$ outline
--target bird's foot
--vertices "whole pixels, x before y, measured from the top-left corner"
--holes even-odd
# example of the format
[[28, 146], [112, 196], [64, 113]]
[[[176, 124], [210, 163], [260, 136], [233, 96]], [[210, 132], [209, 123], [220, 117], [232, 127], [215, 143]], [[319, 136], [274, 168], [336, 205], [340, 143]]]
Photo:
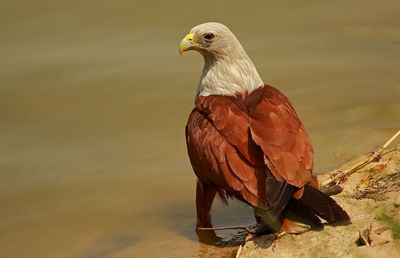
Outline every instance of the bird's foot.
[[222, 240], [223, 239], [216, 235], [215, 231], [211, 229], [209, 230], [202, 230], [202, 228], [200, 227], [196, 227], [196, 234], [198, 237], [200, 242], [208, 244], [214, 244]]

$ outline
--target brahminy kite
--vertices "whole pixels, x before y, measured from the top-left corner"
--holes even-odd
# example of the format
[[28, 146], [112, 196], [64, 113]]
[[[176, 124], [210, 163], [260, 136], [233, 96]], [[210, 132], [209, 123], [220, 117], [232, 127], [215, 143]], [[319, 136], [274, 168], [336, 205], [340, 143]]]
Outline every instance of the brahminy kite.
[[198, 178], [196, 193], [197, 223], [198, 227], [212, 227], [211, 218], [209, 214], [214, 197], [218, 194], [224, 202], [231, 196], [252, 206], [257, 220], [273, 232], [299, 233], [313, 225], [321, 226], [321, 218], [330, 223], [350, 220], [348, 214], [331, 198], [308, 184], [312, 180], [313, 160], [313, 149], [310, 138], [304, 126], [287, 97], [279, 90], [271, 86], [264, 84], [255, 67], [236, 37], [225, 25], [213, 22], [197, 25], [184, 37], [179, 46], [180, 54], [188, 50], [196, 50], [203, 55], [205, 62], [196, 93], [195, 106], [189, 117], [186, 128], [186, 137], [188, 154], [194, 171]]

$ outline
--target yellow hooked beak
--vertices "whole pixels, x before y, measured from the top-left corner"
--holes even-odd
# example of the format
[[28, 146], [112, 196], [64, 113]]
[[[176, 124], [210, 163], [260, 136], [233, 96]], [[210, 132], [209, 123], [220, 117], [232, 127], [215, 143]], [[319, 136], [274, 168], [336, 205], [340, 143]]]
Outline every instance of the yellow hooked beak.
[[181, 56], [183, 52], [190, 49], [192, 47], [199, 45], [199, 44], [193, 41], [193, 33], [189, 33], [183, 38], [179, 45], [179, 52]]

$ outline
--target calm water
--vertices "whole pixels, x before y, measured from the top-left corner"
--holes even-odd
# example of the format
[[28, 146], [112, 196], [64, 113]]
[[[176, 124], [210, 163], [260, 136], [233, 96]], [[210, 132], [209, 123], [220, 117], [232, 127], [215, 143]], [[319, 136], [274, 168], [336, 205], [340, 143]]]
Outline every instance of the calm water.
[[[114, 257], [197, 257], [208, 247], [198, 243], [194, 230], [195, 220], [194, 200], [195, 178], [186, 154], [184, 127], [191, 109], [203, 62], [199, 54], [190, 52], [179, 58], [177, 49], [180, 40], [193, 26], [206, 21], [219, 21], [228, 25], [239, 38], [256, 65], [264, 81], [279, 88], [289, 96], [309, 131], [316, 151], [316, 172], [326, 171], [381, 144], [400, 127], [400, 4], [399, 0], [387, 1], [289, 1], [285, 3], [233, 3], [229, 1], [161, 1], [152, 3], [135, 1], [18, 1], [2, 0], [0, 12], [0, 241], [0, 257]], [[237, 202], [227, 210], [217, 203], [213, 212], [215, 225], [236, 225], [253, 222], [250, 210]]]

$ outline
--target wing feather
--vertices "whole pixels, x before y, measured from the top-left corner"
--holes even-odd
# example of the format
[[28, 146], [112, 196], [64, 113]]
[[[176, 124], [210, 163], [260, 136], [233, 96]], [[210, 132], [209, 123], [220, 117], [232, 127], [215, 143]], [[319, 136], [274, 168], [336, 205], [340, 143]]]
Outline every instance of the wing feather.
[[192, 166], [196, 174], [201, 180], [212, 184], [225, 191], [229, 196], [232, 195], [256, 207], [260, 199], [259, 197], [258, 184], [259, 180], [254, 172], [254, 167], [240, 155], [234, 145], [229, 141], [229, 137], [226, 137], [220, 133], [214, 125], [216, 120], [211, 120], [202, 113], [195, 109], [190, 116], [186, 129], [186, 135], [188, 152]]
[[285, 180], [290, 184], [298, 187], [302, 187], [311, 180], [311, 174], [313, 167], [313, 150], [311, 141], [302, 123], [288, 99], [278, 90], [270, 86], [265, 85], [251, 93], [247, 99], [247, 103], [249, 112], [249, 124], [252, 138], [261, 148], [264, 154], [264, 160], [274, 176], [280, 181]]

